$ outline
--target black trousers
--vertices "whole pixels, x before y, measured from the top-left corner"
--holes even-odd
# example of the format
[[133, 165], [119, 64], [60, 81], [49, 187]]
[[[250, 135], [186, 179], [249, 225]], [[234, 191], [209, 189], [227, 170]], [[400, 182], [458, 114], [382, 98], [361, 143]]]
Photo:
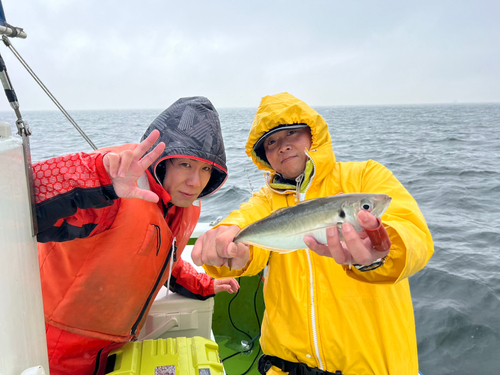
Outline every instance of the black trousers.
[[283, 372], [287, 372], [291, 375], [342, 375], [342, 371], [337, 371], [334, 373], [326, 371], [321, 370], [317, 368], [311, 368], [304, 364], [300, 363], [292, 362], [284, 360], [278, 357], [271, 356], [263, 354], [259, 359], [258, 366], [259, 371], [262, 375], [266, 375], [267, 371], [273, 366], [280, 368]]

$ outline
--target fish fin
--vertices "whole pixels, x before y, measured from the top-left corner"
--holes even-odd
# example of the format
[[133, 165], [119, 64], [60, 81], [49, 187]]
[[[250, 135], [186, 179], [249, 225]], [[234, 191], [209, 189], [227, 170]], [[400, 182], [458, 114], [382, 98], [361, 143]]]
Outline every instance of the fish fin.
[[289, 208], [291, 207], [281, 207], [283, 208], [279, 208], [275, 210], [271, 211], [271, 214], [275, 214], [276, 213], [284, 210]]
[[310, 204], [310, 203], [315, 201], [318, 200], [324, 200], [323, 198], [325, 197], [321, 197], [319, 198], [315, 198], [301, 201], [297, 202], [295, 206], [306, 204]]
[[295, 205], [296, 206], [292, 206], [282, 207], [272, 211], [271, 214], [273, 214], [280, 211], [301, 205], [308, 205], [317, 200], [324, 200], [324, 197], [320, 197], [322, 198], [315, 198], [307, 200], [297, 202]]

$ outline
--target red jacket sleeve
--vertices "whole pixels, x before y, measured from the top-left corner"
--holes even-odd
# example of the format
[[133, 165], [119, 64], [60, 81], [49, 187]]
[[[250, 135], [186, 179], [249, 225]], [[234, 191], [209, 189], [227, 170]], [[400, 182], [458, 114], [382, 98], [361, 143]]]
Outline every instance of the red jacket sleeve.
[[88, 154], [84, 153], [76, 153], [38, 162], [33, 164], [36, 209], [39, 231], [37, 238], [39, 242], [62, 242], [85, 237], [101, 232], [111, 225], [110, 213], [117, 210], [119, 200], [114, 191], [111, 180], [103, 166], [103, 153]]
[[198, 272], [191, 264], [179, 258], [179, 259], [172, 271], [170, 282], [170, 290], [189, 298], [204, 300], [214, 296], [214, 282], [212, 278], [206, 274]]

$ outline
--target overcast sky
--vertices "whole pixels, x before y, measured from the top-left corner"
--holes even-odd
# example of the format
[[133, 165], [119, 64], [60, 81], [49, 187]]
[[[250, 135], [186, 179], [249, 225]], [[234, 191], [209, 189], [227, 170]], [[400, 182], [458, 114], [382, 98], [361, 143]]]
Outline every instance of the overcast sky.
[[[182, 96], [205, 95], [218, 107], [257, 107], [262, 96], [287, 91], [313, 106], [441, 103], [500, 102], [500, 1], [438, 1], [351, 1], [305, 0], [299, 1], [221, 0], [2, 0], [8, 23], [25, 28], [28, 39], [11, 39], [17, 50], [66, 109], [163, 109]], [[2, 42], [0, 49], [23, 110], [57, 109]], [[0, 97], [0, 110], [10, 110], [6, 100]]]

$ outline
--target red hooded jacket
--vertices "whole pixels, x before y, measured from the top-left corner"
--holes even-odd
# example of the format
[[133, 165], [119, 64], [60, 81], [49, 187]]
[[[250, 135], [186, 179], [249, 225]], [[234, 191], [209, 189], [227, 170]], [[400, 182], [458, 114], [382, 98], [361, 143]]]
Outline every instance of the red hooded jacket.
[[[138, 183], [141, 188], [149, 188], [161, 198], [157, 204], [137, 199], [121, 199], [116, 196], [110, 179], [103, 165], [103, 155], [107, 152], [116, 152], [137, 147], [133, 144], [99, 150], [92, 154], [78, 153], [54, 158], [33, 164], [38, 225], [39, 258], [46, 323], [69, 332], [105, 340], [125, 342], [138, 335], [153, 301], [159, 290], [170, 278], [170, 290], [194, 298], [205, 299], [214, 295], [213, 280], [205, 274], [200, 274], [188, 263], [183, 261], [180, 256], [194, 229], [200, 214], [199, 204], [184, 208], [174, 206], [169, 202], [171, 198], [162, 186], [166, 171], [161, 168], [164, 160], [174, 157], [187, 157], [205, 161], [213, 165], [211, 178], [198, 198], [211, 195], [218, 190], [227, 179], [224, 144], [217, 112], [208, 99], [201, 97], [180, 99], [156, 118], [146, 132], [143, 139], [155, 129], [160, 130], [160, 140], [167, 145], [162, 154], [148, 169]], [[173, 259], [174, 264], [170, 275], [170, 263]]]

